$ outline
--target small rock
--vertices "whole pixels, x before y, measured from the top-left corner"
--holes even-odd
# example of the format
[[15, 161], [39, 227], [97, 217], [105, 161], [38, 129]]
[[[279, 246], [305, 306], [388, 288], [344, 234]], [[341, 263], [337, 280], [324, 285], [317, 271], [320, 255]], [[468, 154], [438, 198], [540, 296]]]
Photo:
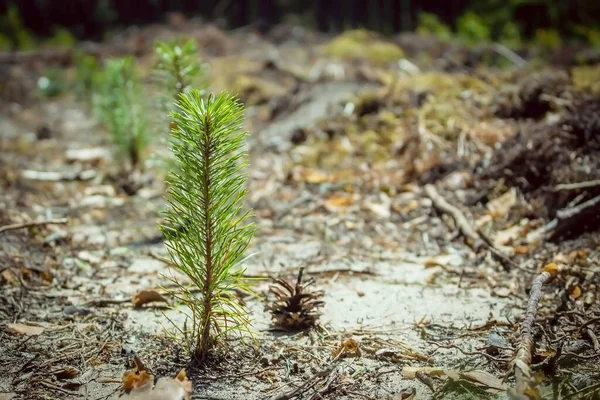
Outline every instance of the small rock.
[[83, 162], [89, 162], [109, 158], [110, 154], [109, 149], [102, 147], [96, 147], [94, 148], [70, 149], [66, 150], [66, 157], [67, 161], [72, 162], [76, 161]]
[[63, 312], [64, 316], [81, 315], [88, 315], [92, 313], [93, 313], [93, 311], [89, 309], [83, 307], [79, 307], [71, 305], [64, 307]]
[[52, 137], [52, 133], [50, 129], [49, 129], [46, 125], [40, 126], [36, 132], [36, 136], [37, 140], [46, 140], [51, 138]]
[[307, 134], [304, 128], [298, 128], [293, 131], [291, 136], [290, 141], [295, 145], [301, 144], [305, 142], [307, 138]]

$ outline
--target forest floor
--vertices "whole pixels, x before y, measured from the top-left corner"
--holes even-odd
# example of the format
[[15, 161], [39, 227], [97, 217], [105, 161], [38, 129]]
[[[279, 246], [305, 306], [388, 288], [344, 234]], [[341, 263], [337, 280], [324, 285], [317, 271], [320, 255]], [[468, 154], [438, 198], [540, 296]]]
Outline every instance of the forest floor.
[[[135, 354], [155, 378], [175, 376], [185, 366], [197, 399], [357, 399], [504, 398], [519, 386], [514, 366], [524, 342], [525, 312], [535, 278], [543, 283], [532, 326], [532, 381], [523, 395], [544, 398], [598, 398], [600, 392], [599, 211], [600, 199], [600, 65], [541, 64], [530, 54], [507, 53], [513, 61], [501, 69], [489, 64], [505, 58], [493, 45], [475, 49], [404, 34], [388, 43], [377, 36], [355, 40], [359, 56], [331, 51], [330, 37], [285, 25], [264, 36], [245, 29], [227, 33], [210, 26], [190, 23], [182, 27], [154, 26], [128, 32], [101, 45], [101, 50], [138, 53], [140, 66], [151, 65], [151, 41], [177, 35], [196, 38], [210, 71], [211, 90], [231, 89], [246, 103], [250, 161], [247, 204], [254, 208], [258, 228], [247, 273], [262, 277], [255, 290], [268, 301], [273, 277], [294, 282], [301, 268], [325, 296], [318, 328], [292, 333], [275, 330], [261, 300], [245, 297], [258, 339], [243, 346], [235, 341], [204, 368], [193, 367], [165, 331], [168, 317], [182, 324], [181, 315], [165, 306], [175, 304], [158, 286], [167, 284], [166, 250], [157, 226], [164, 203], [164, 174], [154, 155], [165, 153], [164, 138], [153, 143], [145, 170], [133, 177], [121, 174], [107, 134], [82, 101], [69, 93], [48, 100], [32, 96], [36, 68], [53, 60], [25, 59], [7, 66], [0, 117], [0, 399], [105, 399], [119, 394], [124, 373], [131, 369]], [[381, 43], [402, 47], [407, 58], [392, 63], [362, 54]], [[34, 221], [51, 221], [15, 230], [10, 225]]]

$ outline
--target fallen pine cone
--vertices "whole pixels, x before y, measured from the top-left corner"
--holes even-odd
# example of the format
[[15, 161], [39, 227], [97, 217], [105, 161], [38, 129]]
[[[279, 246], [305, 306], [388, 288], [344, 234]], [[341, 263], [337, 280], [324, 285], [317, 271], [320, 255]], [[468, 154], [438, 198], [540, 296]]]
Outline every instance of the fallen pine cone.
[[276, 285], [269, 286], [269, 292], [277, 297], [269, 304], [265, 306], [265, 311], [271, 311], [273, 322], [276, 326], [289, 330], [300, 330], [309, 328], [315, 326], [320, 315], [318, 308], [322, 306], [325, 302], [318, 300], [325, 294], [321, 291], [306, 291], [307, 287], [314, 283], [314, 279], [310, 279], [303, 284], [302, 282], [303, 268], [300, 268], [299, 274], [295, 286], [281, 279], [275, 279]]

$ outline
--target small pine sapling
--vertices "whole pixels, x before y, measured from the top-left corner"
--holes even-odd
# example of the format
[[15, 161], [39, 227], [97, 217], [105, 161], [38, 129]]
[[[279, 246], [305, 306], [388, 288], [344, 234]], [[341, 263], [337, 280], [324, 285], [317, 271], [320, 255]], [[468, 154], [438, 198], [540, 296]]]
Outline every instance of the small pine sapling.
[[[183, 338], [180, 345], [200, 362], [204, 361], [209, 351], [214, 348], [227, 333], [252, 334], [247, 310], [233, 295], [234, 290], [252, 293], [248, 281], [243, 277], [242, 258], [250, 245], [255, 229], [254, 225], [248, 222], [252, 210], [243, 211], [246, 177], [243, 171], [247, 164], [247, 154], [244, 148], [247, 133], [241, 131], [243, 120], [243, 106], [235, 97], [226, 92], [203, 99], [199, 91], [194, 89], [180, 96], [176, 104], [177, 110], [171, 114], [175, 123], [172, 132], [171, 148], [179, 164], [178, 168], [171, 172], [168, 181], [169, 190], [168, 207], [165, 213], [165, 225], [161, 225], [161, 229], [166, 238], [166, 244], [172, 263], [191, 280], [191, 285], [197, 287], [196, 292], [173, 276], [169, 278], [176, 286], [172, 293], [190, 313], [183, 311], [191, 322], [191, 326], [184, 325], [183, 329], [174, 324], [175, 328]], [[172, 227], [180, 227], [176, 236]]]
[[139, 167], [142, 160], [143, 152], [148, 144], [147, 122], [144, 110], [144, 100], [135, 70], [133, 58], [127, 57], [125, 58], [108, 60], [103, 71], [98, 84], [98, 92], [95, 96], [95, 107], [97, 115], [109, 131], [111, 139], [118, 149], [120, 156], [128, 159], [133, 168]]
[[[202, 79], [203, 69], [195, 41], [191, 39], [186, 41], [177, 39], [167, 42], [157, 41], [154, 46], [154, 63], [152, 73], [152, 79], [158, 91], [156, 107], [159, 111], [156, 115], [155, 125], [159, 129], [156, 133], [162, 142], [164, 132], [168, 132], [174, 123], [164, 118], [173, 108], [173, 99], [178, 100], [180, 94], [188, 92], [192, 86], [196, 88], [204, 88], [205, 84]], [[164, 164], [171, 171], [177, 163], [170, 157], [159, 157], [158, 161]]]
[[177, 100], [179, 95], [190, 90], [192, 83], [196, 87], [198, 87], [196, 80], [202, 73], [202, 67], [199, 61], [198, 51], [194, 40], [191, 39], [185, 42], [178, 41], [162, 42], [160, 41], [155, 43], [154, 50], [156, 60], [153, 67], [154, 76], [164, 91], [168, 93]]

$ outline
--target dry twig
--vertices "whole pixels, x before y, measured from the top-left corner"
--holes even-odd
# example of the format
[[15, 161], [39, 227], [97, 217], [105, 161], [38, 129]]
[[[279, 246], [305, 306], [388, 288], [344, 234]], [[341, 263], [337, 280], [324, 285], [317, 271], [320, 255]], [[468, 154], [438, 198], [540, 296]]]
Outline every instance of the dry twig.
[[477, 233], [472, 227], [468, 220], [460, 210], [449, 203], [440, 195], [432, 184], [427, 184], [424, 188], [425, 193], [432, 201], [435, 208], [442, 212], [450, 215], [454, 220], [461, 233], [467, 238], [471, 247], [476, 251], [485, 244]]
[[0, 233], [7, 231], [36, 226], [41, 226], [53, 224], [66, 224], [69, 222], [65, 217], [60, 219], [54, 219], [39, 221], [33, 221], [22, 223], [13, 224], [7, 225], [0, 227]]
[[517, 346], [515, 356], [511, 363], [515, 375], [516, 383], [515, 388], [509, 389], [509, 393], [516, 398], [527, 398], [526, 395], [535, 393], [532, 383], [532, 373], [531, 369], [532, 353], [534, 347], [533, 328], [537, 311], [537, 306], [541, 298], [543, 285], [558, 275], [568, 270], [566, 265], [559, 265], [552, 263], [545, 267], [543, 271], [534, 279], [531, 290], [530, 296], [525, 313], [525, 317], [521, 325], [520, 332], [520, 340]]

